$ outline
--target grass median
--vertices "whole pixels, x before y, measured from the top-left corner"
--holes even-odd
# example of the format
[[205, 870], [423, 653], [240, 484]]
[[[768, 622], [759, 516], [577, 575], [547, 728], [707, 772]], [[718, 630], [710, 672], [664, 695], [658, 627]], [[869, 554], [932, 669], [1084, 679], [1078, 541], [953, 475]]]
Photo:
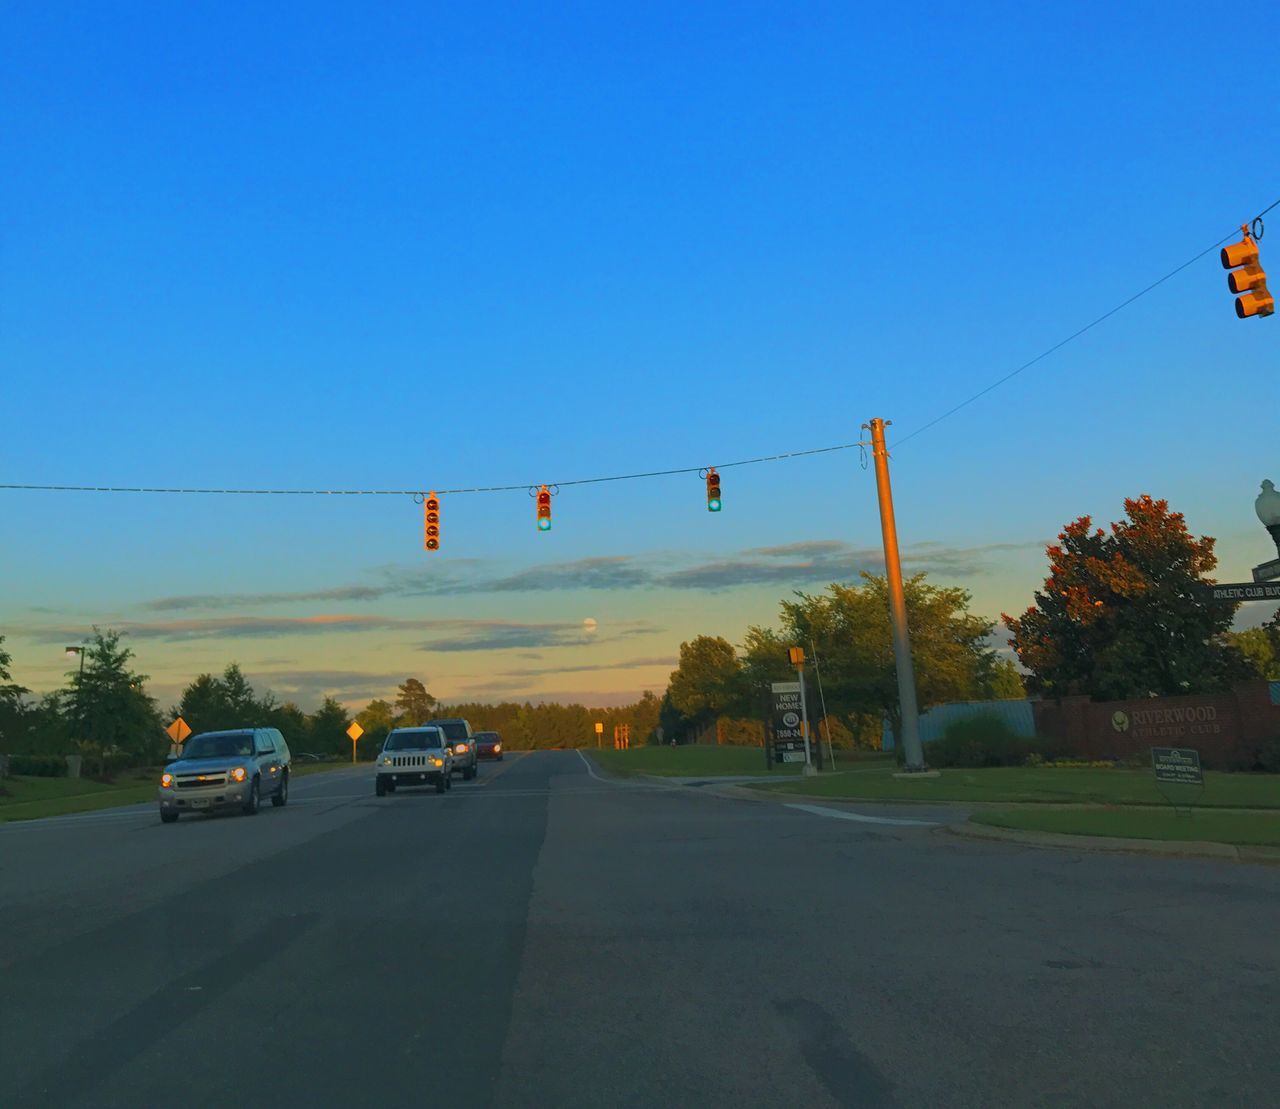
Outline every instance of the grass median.
[[[683, 746], [643, 746], [625, 750], [599, 749], [586, 751], [604, 769], [623, 776], [646, 774], [659, 776], [694, 777], [773, 775], [787, 778], [800, 777], [801, 764], [787, 764], [768, 767], [761, 748], [720, 745], [687, 745]], [[873, 753], [854, 753], [837, 751], [835, 756], [837, 768], [843, 765], [892, 765], [892, 757]]]
[[1106, 809], [1102, 808], [1040, 810], [1032, 807], [1013, 810], [982, 811], [970, 817], [973, 823], [1011, 829], [1099, 837], [1112, 837], [1171, 841], [1207, 842], [1254, 846], [1280, 846], [1280, 812], [1246, 812], [1218, 809], [1180, 810], [1145, 808]]
[[944, 769], [938, 778], [895, 777], [891, 767], [835, 773], [794, 781], [755, 784], [751, 787], [773, 792], [837, 799], [978, 803], [1087, 804], [1167, 807], [1171, 797], [1181, 806], [1200, 808], [1248, 808], [1280, 811], [1280, 776], [1263, 774], [1205, 772], [1205, 787], [1163, 785], [1163, 796], [1150, 770], [1087, 768], [1037, 768]]
[[[122, 772], [113, 783], [105, 783], [86, 778], [53, 778], [14, 776], [0, 780], [0, 822], [34, 819], [51, 816], [75, 814], [156, 801], [160, 770], [144, 768]], [[295, 778], [351, 765], [346, 763], [296, 763], [290, 771]]]

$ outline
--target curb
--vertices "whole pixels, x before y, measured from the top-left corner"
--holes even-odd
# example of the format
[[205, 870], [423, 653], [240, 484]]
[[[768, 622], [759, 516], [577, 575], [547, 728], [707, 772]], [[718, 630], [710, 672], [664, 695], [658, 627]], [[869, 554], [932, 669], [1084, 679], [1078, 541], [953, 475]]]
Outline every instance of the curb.
[[1243, 846], [1197, 841], [1166, 841], [1025, 831], [968, 823], [945, 826], [939, 831], [962, 838], [1002, 841], [1026, 846], [1143, 854], [1160, 856], [1214, 858], [1249, 863], [1280, 864], [1280, 849], [1260, 846]]

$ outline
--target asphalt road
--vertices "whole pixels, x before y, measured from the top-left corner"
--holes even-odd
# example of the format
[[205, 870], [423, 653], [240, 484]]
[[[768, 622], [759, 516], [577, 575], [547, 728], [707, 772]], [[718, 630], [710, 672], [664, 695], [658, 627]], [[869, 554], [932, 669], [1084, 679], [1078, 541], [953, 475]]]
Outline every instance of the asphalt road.
[[919, 810], [852, 809], [873, 821], [838, 818], [839, 807], [721, 799], [703, 789], [601, 781], [574, 752], [548, 752], [483, 766], [478, 783], [375, 799], [368, 769], [299, 779], [287, 809], [162, 825], [151, 807], [0, 826], [0, 1106], [314, 1105], [685, 1106], [1270, 1105], [1280, 1089], [1280, 867], [1048, 850], [957, 839], [933, 824], [873, 823], [932, 818]]

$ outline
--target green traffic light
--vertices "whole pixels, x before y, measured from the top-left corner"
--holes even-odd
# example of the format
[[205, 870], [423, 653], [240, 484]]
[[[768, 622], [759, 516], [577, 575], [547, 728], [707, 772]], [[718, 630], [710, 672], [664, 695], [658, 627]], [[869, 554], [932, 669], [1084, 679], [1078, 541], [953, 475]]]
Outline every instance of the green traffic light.
[[710, 498], [707, 503], [708, 511], [715, 512], [719, 512], [721, 509], [721, 500], [718, 498]]
[[551, 520], [548, 518], [539, 518], [537, 524], [539, 530], [545, 531], [551, 529]]

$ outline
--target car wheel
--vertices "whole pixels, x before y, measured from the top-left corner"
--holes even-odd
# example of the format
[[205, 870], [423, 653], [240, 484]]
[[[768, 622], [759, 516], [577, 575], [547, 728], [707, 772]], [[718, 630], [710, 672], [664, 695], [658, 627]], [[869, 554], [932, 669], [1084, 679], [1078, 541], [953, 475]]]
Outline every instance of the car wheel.
[[252, 783], [249, 797], [242, 807], [243, 814], [251, 816], [256, 815], [259, 809], [260, 797], [260, 786], [259, 781], [256, 777]]
[[375, 790], [376, 796], [381, 797], [385, 796], [387, 791], [387, 784], [381, 775], [376, 777]]
[[435, 783], [436, 793], [444, 793], [449, 787], [444, 774], [436, 777]]
[[179, 818], [180, 813], [161, 810], [160, 817], [162, 823], [169, 824], [176, 822]]
[[283, 775], [277, 792], [272, 797], [272, 803], [274, 807], [282, 807], [287, 804], [288, 799], [289, 781], [289, 776], [287, 770]]

